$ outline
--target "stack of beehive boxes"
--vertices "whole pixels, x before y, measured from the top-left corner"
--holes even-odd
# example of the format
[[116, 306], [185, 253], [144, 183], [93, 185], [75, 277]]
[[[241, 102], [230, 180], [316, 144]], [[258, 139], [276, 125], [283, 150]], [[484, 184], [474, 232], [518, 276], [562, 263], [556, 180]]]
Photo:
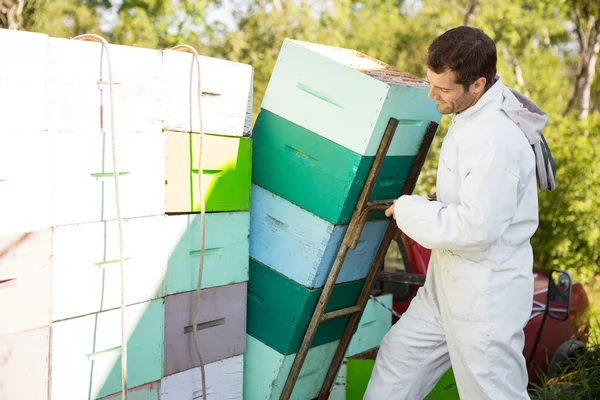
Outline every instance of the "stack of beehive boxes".
[[[396, 198], [401, 192], [430, 121], [439, 121], [440, 117], [433, 103], [428, 100], [426, 83], [355, 51], [285, 39], [269, 83], [253, 132], [253, 180], [251, 210], [250, 271], [248, 302], [248, 347], [245, 362], [245, 391], [251, 399], [278, 398], [300, 345], [382, 138], [390, 117], [398, 118], [399, 125], [384, 162], [371, 199], [378, 200]], [[389, 222], [381, 213], [372, 216], [364, 228], [356, 249], [349, 251], [326, 310], [330, 311], [355, 304]], [[293, 394], [293, 398], [308, 399], [316, 397], [349, 317], [324, 322], [319, 327]]]
[[110, 103], [107, 56], [99, 43], [50, 38], [40, 34], [0, 30], [0, 42], [7, 60], [0, 65], [1, 110], [0, 131], [0, 321], [0, 399], [95, 399], [121, 392], [121, 344], [119, 248], [114, 179], [118, 173], [124, 234], [128, 386], [145, 399], [191, 399], [198, 395], [200, 380], [192, 338], [192, 308], [198, 274], [200, 235], [198, 173], [202, 173], [206, 211], [206, 249], [198, 330], [212, 396], [236, 395], [241, 398], [248, 271], [250, 178], [251, 172], [250, 118], [252, 89], [252, 67], [202, 56], [203, 108], [205, 139], [204, 171], [199, 171], [196, 67], [191, 54], [120, 46], [110, 46], [114, 79], [117, 171], [113, 170]]

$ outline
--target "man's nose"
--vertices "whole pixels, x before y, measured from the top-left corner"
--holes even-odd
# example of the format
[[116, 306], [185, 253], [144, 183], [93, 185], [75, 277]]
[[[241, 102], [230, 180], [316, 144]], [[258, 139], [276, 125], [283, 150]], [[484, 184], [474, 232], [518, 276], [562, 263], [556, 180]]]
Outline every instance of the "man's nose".
[[434, 88], [432, 87], [430, 87], [428, 94], [428, 98], [432, 99], [436, 99], [437, 101], [437, 93], [436, 93]]

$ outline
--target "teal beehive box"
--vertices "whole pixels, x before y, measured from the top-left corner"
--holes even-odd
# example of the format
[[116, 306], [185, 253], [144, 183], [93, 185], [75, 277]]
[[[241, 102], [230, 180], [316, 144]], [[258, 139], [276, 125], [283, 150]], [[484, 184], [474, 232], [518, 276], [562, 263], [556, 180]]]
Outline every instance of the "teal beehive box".
[[285, 39], [266, 91], [254, 129], [253, 158], [253, 182], [334, 224], [347, 224], [368, 174], [390, 118], [396, 118], [399, 123], [370, 199], [380, 200], [398, 197], [403, 189], [430, 122], [438, 123], [441, 117], [433, 100], [428, 98], [428, 86], [426, 82], [358, 52], [351, 50]]

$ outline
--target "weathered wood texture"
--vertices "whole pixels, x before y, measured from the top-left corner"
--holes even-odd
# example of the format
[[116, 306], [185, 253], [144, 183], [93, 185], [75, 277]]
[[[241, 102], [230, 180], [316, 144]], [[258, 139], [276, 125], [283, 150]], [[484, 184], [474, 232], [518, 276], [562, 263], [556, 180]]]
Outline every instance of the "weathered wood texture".
[[[243, 282], [238, 284], [206, 289], [201, 291], [200, 304], [198, 318], [198, 334], [199, 342], [205, 364], [243, 354], [246, 348], [245, 338], [246, 326], [246, 309], [247, 283]], [[193, 336], [193, 313], [196, 291], [167, 296], [165, 302], [165, 336], [164, 375], [167, 376], [200, 366], [195, 348]]]
[[244, 355], [232, 357], [205, 365], [206, 385], [207, 394], [203, 397], [201, 378], [201, 372], [199, 367], [191, 369], [172, 375], [163, 378], [162, 381], [160, 395], [160, 400], [195, 400], [199, 399], [214, 400], [241, 400], [248, 397], [243, 397], [243, 377]]

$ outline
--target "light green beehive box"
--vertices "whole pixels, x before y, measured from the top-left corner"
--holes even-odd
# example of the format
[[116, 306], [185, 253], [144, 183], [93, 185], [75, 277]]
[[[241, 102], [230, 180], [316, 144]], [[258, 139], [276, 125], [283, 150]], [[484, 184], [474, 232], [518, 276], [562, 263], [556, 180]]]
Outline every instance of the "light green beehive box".
[[375, 156], [390, 116], [400, 120], [399, 130], [390, 147], [388, 155], [415, 155], [429, 121], [439, 122], [441, 116], [436, 109], [435, 102], [427, 98], [428, 84], [424, 81], [373, 58], [356, 51], [311, 43], [286, 39], [283, 44], [268, 86], [261, 107], [361, 155]]

